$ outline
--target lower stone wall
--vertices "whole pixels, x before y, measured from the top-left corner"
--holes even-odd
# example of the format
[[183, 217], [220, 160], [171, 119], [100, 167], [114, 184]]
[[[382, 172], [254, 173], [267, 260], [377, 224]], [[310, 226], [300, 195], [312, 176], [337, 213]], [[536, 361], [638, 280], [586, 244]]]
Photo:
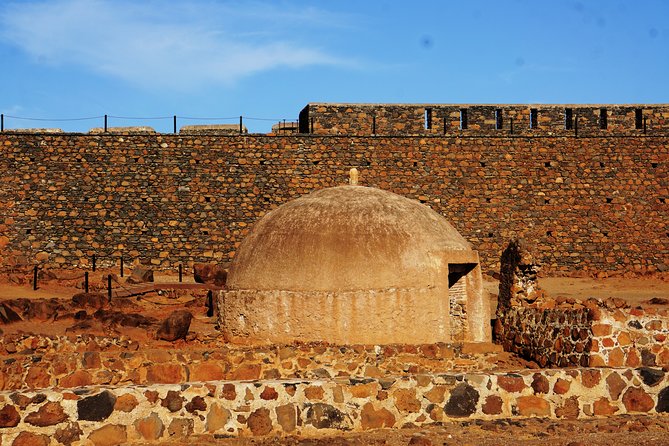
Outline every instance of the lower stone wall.
[[52, 387], [69, 388], [94, 385], [138, 385], [173, 384], [190, 381], [285, 379], [304, 379], [360, 377], [381, 377], [408, 374], [424, 374], [442, 370], [463, 371], [505, 369], [504, 361], [498, 357], [502, 347], [491, 344], [442, 344], [374, 346], [370, 345], [341, 346], [318, 344], [285, 345], [269, 347], [250, 347], [226, 345], [220, 340], [205, 342], [190, 341], [188, 348], [140, 349], [138, 343], [123, 339], [86, 337], [76, 338], [25, 335], [21, 337], [4, 339], [0, 346], [0, 390], [38, 389]]
[[590, 299], [584, 302], [562, 303], [555, 309], [555, 300], [550, 303], [551, 308], [541, 308], [549, 302], [542, 302], [528, 306], [514, 306], [498, 313], [494, 328], [494, 335], [497, 342], [503, 345], [505, 351], [513, 352], [544, 367], [586, 366], [597, 367], [610, 367], [669, 366], [669, 308], [628, 308], [623, 300], [610, 299], [605, 301]]
[[561, 309], [545, 309], [520, 306], [510, 308], [498, 314], [494, 327], [494, 335], [497, 342], [503, 345], [505, 351], [509, 351], [517, 354], [526, 359], [534, 361], [544, 367], [589, 366], [589, 351], [591, 347], [591, 323], [588, 309], [569, 310]]
[[450, 420], [537, 417], [571, 419], [631, 413], [669, 413], [669, 375], [660, 369], [585, 369], [526, 371], [517, 373], [420, 375], [378, 379], [228, 381], [167, 385], [116, 387], [90, 387], [73, 390], [54, 390], [0, 393], [0, 443], [10, 445], [26, 444], [63, 445], [91, 444], [95, 446], [184, 439], [193, 434], [208, 434], [224, 436], [253, 435], [284, 435], [317, 436], [339, 430], [354, 431], [386, 427], [421, 426]]
[[596, 367], [601, 366], [621, 367], [658, 366], [662, 367], [669, 366], [669, 345], [667, 341], [669, 334], [669, 308], [658, 309], [654, 308], [626, 308], [604, 308], [594, 312], [592, 331], [593, 335], [590, 357], [590, 366]]

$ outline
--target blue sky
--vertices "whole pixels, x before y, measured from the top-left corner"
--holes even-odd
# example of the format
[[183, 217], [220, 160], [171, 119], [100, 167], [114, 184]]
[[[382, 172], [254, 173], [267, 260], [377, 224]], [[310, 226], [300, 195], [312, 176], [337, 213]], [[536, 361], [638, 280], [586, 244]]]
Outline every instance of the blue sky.
[[[0, 0], [0, 111], [6, 115], [5, 128], [56, 127], [79, 132], [102, 124], [101, 120], [56, 122], [19, 120], [11, 117], [71, 118], [107, 115], [137, 117], [239, 117], [293, 120], [307, 102], [518, 103], [669, 103], [669, 2], [665, 0], [568, 0], [368, 1], [64, 0]], [[110, 125], [150, 125], [161, 131], [171, 131], [172, 120], [126, 120], [110, 118]], [[268, 132], [272, 121], [246, 120], [251, 131]], [[178, 125], [208, 123], [181, 119]]]

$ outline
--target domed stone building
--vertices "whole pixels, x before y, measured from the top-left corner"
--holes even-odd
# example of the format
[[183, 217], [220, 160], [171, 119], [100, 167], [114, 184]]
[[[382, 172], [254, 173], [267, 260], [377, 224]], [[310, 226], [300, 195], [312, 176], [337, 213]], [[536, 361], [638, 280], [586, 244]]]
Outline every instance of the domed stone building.
[[440, 215], [426, 205], [380, 189], [360, 186], [340, 186], [321, 190], [288, 202], [261, 218], [241, 244], [231, 265], [226, 289], [219, 297], [219, 323], [227, 339], [233, 342], [252, 343], [289, 343], [295, 341], [322, 341], [337, 344], [380, 344], [403, 343], [412, 344], [457, 341], [490, 342], [490, 309], [483, 292], [478, 254], [462, 236]]

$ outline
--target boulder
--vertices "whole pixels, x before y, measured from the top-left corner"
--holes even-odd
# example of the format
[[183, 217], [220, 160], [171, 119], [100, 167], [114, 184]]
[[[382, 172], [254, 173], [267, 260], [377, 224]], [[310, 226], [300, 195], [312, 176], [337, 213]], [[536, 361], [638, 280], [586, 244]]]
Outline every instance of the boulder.
[[157, 333], [157, 338], [168, 341], [175, 341], [179, 339], [185, 339], [188, 332], [193, 315], [189, 311], [181, 310], [176, 310], [169, 315], [163, 322]]
[[150, 269], [143, 266], [136, 266], [133, 270], [131, 274], [125, 281], [130, 284], [134, 284], [145, 283], [154, 281], [153, 274], [153, 270]]
[[108, 296], [102, 293], [84, 293], [76, 293], [72, 298], [72, 303], [78, 308], [92, 308], [99, 309], [108, 306], [109, 302]]
[[0, 307], [0, 324], [8, 324], [13, 322], [17, 322], [22, 320], [18, 313], [6, 304], [1, 302]]
[[227, 270], [221, 266], [215, 264], [203, 263], [195, 263], [193, 267], [194, 273], [194, 279], [196, 283], [202, 283], [213, 284], [217, 286], [225, 286], [227, 278]]

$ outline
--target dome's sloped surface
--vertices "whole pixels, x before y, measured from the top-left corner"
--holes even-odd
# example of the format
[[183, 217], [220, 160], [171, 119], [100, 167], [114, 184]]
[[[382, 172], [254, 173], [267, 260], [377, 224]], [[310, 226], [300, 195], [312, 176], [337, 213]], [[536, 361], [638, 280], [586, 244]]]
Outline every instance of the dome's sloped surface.
[[448, 260], [447, 251], [471, 251], [471, 246], [444, 218], [426, 205], [383, 190], [360, 186], [341, 186], [318, 191], [284, 204], [259, 220], [240, 246], [231, 266], [227, 284], [230, 290], [336, 291], [399, 288], [422, 288], [433, 285], [440, 270]]

